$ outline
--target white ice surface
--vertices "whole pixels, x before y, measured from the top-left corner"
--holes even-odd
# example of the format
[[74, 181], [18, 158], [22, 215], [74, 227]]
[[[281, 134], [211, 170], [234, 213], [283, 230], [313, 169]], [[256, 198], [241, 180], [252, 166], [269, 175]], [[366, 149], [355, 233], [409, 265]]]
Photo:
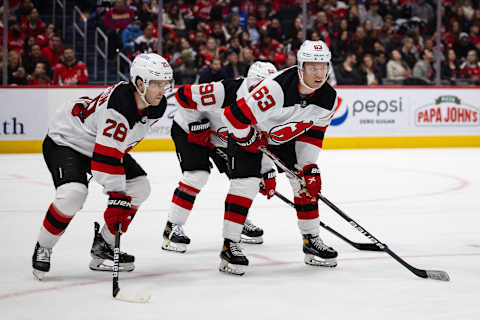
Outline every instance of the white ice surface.
[[[264, 245], [243, 245], [251, 266], [242, 278], [218, 272], [224, 200], [229, 185], [227, 179], [214, 171], [206, 187], [200, 194], [185, 229], [193, 241], [185, 255], [161, 251], [162, 234], [172, 194], [181, 173], [174, 153], [133, 153], [134, 157], [147, 171], [152, 184], [152, 195], [141, 208], [128, 232], [122, 239], [122, 249], [136, 256], [136, 271], [120, 274], [120, 288], [152, 293], [150, 304], [132, 304], [114, 300], [111, 296], [111, 273], [91, 272], [88, 267], [94, 220], [102, 221], [106, 200], [98, 184], [91, 182], [86, 204], [73, 220], [53, 251], [51, 270], [43, 282], [34, 281], [31, 271], [31, 256], [45, 212], [53, 198], [54, 188], [41, 155], [0, 155], [0, 253], [0, 319], [102, 319], [249, 319], [406, 319], [479, 320], [480, 314], [480, 149], [400, 149], [396, 150], [328, 150], [323, 152], [319, 163], [323, 176], [324, 195], [413, 266], [424, 269], [443, 270], [450, 274], [451, 283], [418, 278], [385, 253], [359, 251], [324, 230], [320, 232], [324, 240], [339, 251], [338, 267], [331, 270], [304, 265], [295, 211], [277, 199], [268, 200], [258, 195], [248, 217], [265, 230]], [[320, 204], [320, 219], [357, 242], [369, 242], [326, 206]], [[279, 191], [291, 198], [288, 182], [283, 175], [277, 178]]]

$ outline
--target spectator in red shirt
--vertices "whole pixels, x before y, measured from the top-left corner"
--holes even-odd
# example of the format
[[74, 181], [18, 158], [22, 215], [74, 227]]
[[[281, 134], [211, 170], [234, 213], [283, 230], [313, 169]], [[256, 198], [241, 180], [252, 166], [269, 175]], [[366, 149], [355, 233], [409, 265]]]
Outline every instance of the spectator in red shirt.
[[55, 34], [56, 35], [53, 35], [50, 41], [50, 45], [47, 47], [42, 49], [41, 54], [43, 58], [47, 59], [50, 65], [50, 66], [54, 66], [58, 64], [63, 52], [63, 44], [60, 36]]
[[46, 63], [42, 62], [37, 62], [34, 71], [32, 75], [27, 77], [29, 81], [28, 84], [31, 85], [50, 85], [52, 82], [49, 76], [48, 75], [47, 67]]
[[104, 24], [109, 41], [109, 58], [113, 58], [116, 54], [117, 50], [122, 48], [121, 35], [122, 31], [129, 25], [133, 22], [135, 13], [127, 6], [126, 0], [115, 0], [114, 7], [105, 14], [104, 19]]
[[20, 55], [23, 55], [23, 51], [25, 44], [25, 40], [26, 36], [21, 31], [20, 25], [19, 25], [18, 21], [14, 18], [10, 18], [8, 24], [8, 51], [13, 50], [17, 51]]
[[86, 66], [83, 62], [76, 60], [75, 53], [72, 48], [66, 47], [63, 52], [63, 61], [55, 66], [54, 73], [54, 84], [61, 85], [73, 85], [88, 84], [88, 74]]
[[39, 16], [38, 15], [38, 11], [36, 8], [32, 8], [26, 15], [26, 20], [24, 24], [22, 24], [22, 29], [24, 33], [28, 36], [31, 35], [36, 36], [44, 33], [46, 29], [46, 26], [44, 22], [40, 20]]
[[255, 57], [259, 59], [267, 59], [273, 61], [276, 66], [279, 66], [285, 63], [286, 55], [282, 51], [283, 45], [266, 34], [262, 34], [259, 42], [255, 45], [254, 52]]
[[30, 54], [26, 55], [24, 59], [24, 66], [27, 73], [28, 74], [33, 74], [36, 66], [38, 62], [40, 62], [44, 63], [48, 74], [51, 76], [51, 68], [47, 59], [41, 57], [41, 47], [37, 44], [33, 44], [35, 45], [32, 45]]
[[194, 16], [203, 20], [208, 20], [210, 16], [210, 12], [215, 4], [215, 0], [199, 0], [201, 1], [196, 1], [196, 2], [193, 8], [193, 14]]
[[462, 78], [471, 79], [475, 82], [476, 85], [480, 85], [480, 63], [478, 60], [478, 56], [476, 51], [474, 50], [469, 50], [467, 56], [467, 60], [460, 67], [460, 75]]

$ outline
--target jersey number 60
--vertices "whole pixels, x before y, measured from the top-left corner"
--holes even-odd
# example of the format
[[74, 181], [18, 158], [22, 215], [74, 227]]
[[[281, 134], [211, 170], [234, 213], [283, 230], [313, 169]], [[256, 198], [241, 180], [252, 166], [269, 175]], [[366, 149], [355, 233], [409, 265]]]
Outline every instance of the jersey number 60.
[[257, 102], [258, 100], [258, 107], [259, 107], [261, 111], [265, 111], [274, 106], [275, 105], [275, 101], [272, 96], [272, 95], [268, 94], [269, 92], [268, 88], [265, 86], [261, 86], [252, 96]]

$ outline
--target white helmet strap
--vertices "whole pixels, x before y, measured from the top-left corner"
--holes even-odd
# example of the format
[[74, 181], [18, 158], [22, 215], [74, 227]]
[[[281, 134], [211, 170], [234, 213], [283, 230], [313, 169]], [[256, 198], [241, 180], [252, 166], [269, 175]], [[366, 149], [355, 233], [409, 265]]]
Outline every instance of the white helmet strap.
[[[147, 103], [146, 97], [145, 97], [148, 86], [148, 83], [147, 83], [142, 79], [139, 77], [138, 76], [135, 80], [134, 87], [135, 85], [136, 90], [140, 96], [142, 100], [147, 106], [151, 105], [148, 101]], [[136, 82], [137, 80], [141, 80], [144, 86], [144, 90], [142, 93], [139, 88]]]

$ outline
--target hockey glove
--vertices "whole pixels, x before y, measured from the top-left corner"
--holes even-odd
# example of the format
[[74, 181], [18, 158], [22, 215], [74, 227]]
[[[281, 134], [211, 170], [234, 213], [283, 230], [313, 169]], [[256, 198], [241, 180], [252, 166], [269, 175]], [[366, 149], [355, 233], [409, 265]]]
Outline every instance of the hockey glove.
[[260, 185], [260, 189], [259, 192], [264, 195], [269, 199], [273, 197], [275, 193], [276, 185], [276, 171], [272, 169], [262, 175], [262, 181]]
[[109, 193], [108, 205], [105, 211], [104, 216], [105, 221], [109, 230], [113, 234], [115, 234], [117, 224], [122, 222], [122, 233], [126, 232], [131, 221], [133, 212], [131, 208], [131, 197], [121, 193], [113, 192]]
[[189, 125], [188, 142], [202, 146], [206, 146], [209, 145], [210, 137], [210, 123], [208, 119], [202, 119], [204, 120], [189, 123]]
[[264, 135], [253, 128], [251, 128], [249, 133], [246, 138], [240, 139], [239, 139], [232, 135], [238, 145], [239, 145], [244, 149], [249, 152], [253, 153], [257, 153], [262, 152], [258, 149], [261, 147], [267, 146], [268, 144], [268, 140], [265, 135]]
[[317, 196], [321, 190], [321, 181], [320, 170], [316, 164], [308, 164], [303, 169], [298, 172], [300, 176], [304, 178], [305, 184], [305, 188], [312, 200], [316, 200]]

